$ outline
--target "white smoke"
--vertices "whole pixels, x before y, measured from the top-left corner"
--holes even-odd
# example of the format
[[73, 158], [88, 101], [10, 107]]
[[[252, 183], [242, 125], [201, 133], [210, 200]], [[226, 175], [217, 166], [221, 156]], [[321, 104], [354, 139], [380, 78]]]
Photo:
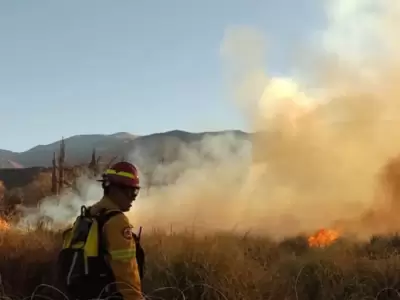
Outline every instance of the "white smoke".
[[341, 58], [347, 58], [353, 62], [357, 62], [361, 59], [369, 58], [383, 52], [386, 46], [382, 41], [383, 20], [381, 16], [388, 9], [389, 2], [385, 0], [380, 1], [370, 0], [328, 0], [325, 7], [328, 23], [328, 25], [322, 36], [322, 45], [330, 52], [339, 54]]
[[[139, 168], [143, 188], [129, 215], [134, 226], [143, 225], [148, 228], [156, 227], [168, 228], [172, 226], [176, 229], [186, 228], [196, 217], [201, 219], [199, 225], [208, 227], [213, 222], [204, 222], [210, 208], [220, 205], [221, 209], [232, 201], [228, 198], [214, 196], [221, 186], [231, 186], [230, 193], [234, 194], [241, 186], [240, 180], [251, 160], [251, 143], [245, 139], [237, 137], [232, 133], [213, 135], [206, 135], [202, 139], [189, 144], [181, 142], [175, 145], [178, 157], [177, 159], [157, 165], [158, 158], [153, 156], [153, 161], [149, 160], [148, 153], [153, 150], [145, 147], [136, 149], [128, 156], [128, 161], [144, 168]], [[32, 208], [21, 207], [23, 217], [19, 225], [24, 228], [35, 225], [42, 220], [50, 220], [52, 225], [57, 227], [72, 223], [79, 213], [82, 205], [91, 205], [102, 198], [103, 192], [99, 182], [85, 176], [77, 179], [75, 190], [68, 189], [61, 195], [43, 199], [38, 207]], [[151, 168], [156, 164], [156, 168], [150, 179], [150, 182], [146, 182], [143, 172], [146, 168], [149, 163]], [[213, 220], [218, 221], [215, 215]]]
[[[223, 134], [214, 136], [206, 136], [198, 142], [181, 145], [179, 159], [160, 165], [156, 169], [153, 180], [157, 182], [169, 183], [162, 186], [150, 186], [150, 189], [139, 197], [130, 215], [133, 223], [152, 228], [154, 227], [168, 229], [172, 227], [176, 230], [183, 229], [191, 225], [199, 226], [199, 229], [213, 229], [231, 227], [235, 225], [235, 201], [242, 186], [242, 180], [248, 171], [248, 167], [251, 162], [251, 142], [241, 138], [236, 137], [232, 134]], [[141, 160], [140, 153], [134, 152], [130, 157], [130, 162], [137, 163]], [[222, 210], [224, 214], [224, 219], [220, 218]], [[229, 220], [225, 217], [229, 216]]]
[[49, 221], [52, 226], [57, 227], [72, 223], [79, 214], [81, 205], [90, 206], [101, 198], [103, 193], [100, 183], [85, 176], [83, 176], [76, 179], [76, 189], [66, 189], [61, 195], [48, 197], [42, 199], [37, 207], [21, 207], [22, 218], [18, 225], [20, 228], [35, 227], [40, 221]]

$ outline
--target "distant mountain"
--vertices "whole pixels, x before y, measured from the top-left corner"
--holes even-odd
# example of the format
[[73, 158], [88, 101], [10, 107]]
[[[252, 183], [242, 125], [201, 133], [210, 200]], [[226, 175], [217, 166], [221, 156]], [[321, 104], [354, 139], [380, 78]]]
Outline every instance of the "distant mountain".
[[4, 159], [14, 158], [12, 157], [18, 153], [16, 153], [8, 150], [4, 150], [0, 149], [0, 157]]
[[[66, 164], [71, 165], [89, 162], [94, 148], [97, 156], [107, 159], [117, 156], [127, 158], [129, 154], [139, 151], [143, 155], [155, 160], [176, 158], [182, 145], [192, 144], [200, 141], [207, 136], [212, 136], [228, 134], [237, 138], [248, 139], [249, 134], [238, 130], [194, 133], [177, 130], [165, 132], [142, 136], [138, 136], [123, 132], [107, 135], [99, 134], [77, 135], [64, 139], [66, 150]], [[57, 154], [60, 148], [60, 140], [47, 145], [38, 145], [26, 151], [18, 153], [6, 150], [0, 150], [0, 168], [39, 167], [50, 167], [52, 163], [53, 152]]]

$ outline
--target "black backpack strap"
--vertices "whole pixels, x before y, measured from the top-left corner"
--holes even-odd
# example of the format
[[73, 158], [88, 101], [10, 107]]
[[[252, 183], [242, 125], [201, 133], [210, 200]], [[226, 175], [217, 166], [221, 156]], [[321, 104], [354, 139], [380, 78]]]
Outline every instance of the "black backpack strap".
[[106, 222], [114, 216], [119, 215], [117, 214], [122, 214], [122, 211], [118, 210], [112, 210], [102, 209], [98, 215], [96, 215], [96, 218], [99, 225], [99, 229], [103, 227]]
[[99, 251], [103, 254], [107, 254], [107, 252], [105, 248], [105, 242], [103, 234], [103, 228], [106, 223], [113, 217], [119, 214], [122, 214], [122, 211], [118, 210], [112, 210], [110, 211], [106, 209], [102, 209], [99, 213], [94, 216], [96, 218], [98, 225], [99, 234], [98, 241], [99, 242], [98, 246]]

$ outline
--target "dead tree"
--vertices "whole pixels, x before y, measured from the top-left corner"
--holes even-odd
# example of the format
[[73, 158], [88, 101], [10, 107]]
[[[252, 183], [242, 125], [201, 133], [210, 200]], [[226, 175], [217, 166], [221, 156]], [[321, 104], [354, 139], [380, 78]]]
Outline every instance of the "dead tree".
[[118, 157], [119, 156], [114, 156], [108, 163], [106, 166], [106, 169], [110, 168], [111, 166]]
[[53, 154], [52, 167], [52, 180], [51, 191], [53, 195], [57, 195], [58, 193], [58, 187], [57, 172], [56, 155], [55, 151]]
[[99, 171], [99, 167], [98, 165], [99, 159], [96, 160], [96, 150], [94, 149], [93, 148], [91, 160], [88, 167], [90, 168], [88, 169], [92, 172], [93, 176], [97, 176]]
[[61, 193], [63, 189], [65, 179], [64, 178], [64, 171], [65, 153], [65, 144], [64, 139], [63, 137], [60, 144], [59, 163], [59, 176], [58, 181], [59, 185], [58, 192]]

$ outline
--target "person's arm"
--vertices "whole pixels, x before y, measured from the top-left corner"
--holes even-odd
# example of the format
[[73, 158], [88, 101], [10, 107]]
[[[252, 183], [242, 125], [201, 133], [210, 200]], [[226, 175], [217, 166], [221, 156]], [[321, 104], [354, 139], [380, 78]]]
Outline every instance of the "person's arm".
[[136, 251], [135, 242], [132, 235], [131, 227], [129, 221], [125, 215], [119, 214], [110, 219], [104, 226], [104, 233], [107, 241], [111, 267], [115, 278], [117, 291], [121, 294], [124, 300], [140, 300], [144, 299], [141, 292], [141, 283], [136, 258]]

